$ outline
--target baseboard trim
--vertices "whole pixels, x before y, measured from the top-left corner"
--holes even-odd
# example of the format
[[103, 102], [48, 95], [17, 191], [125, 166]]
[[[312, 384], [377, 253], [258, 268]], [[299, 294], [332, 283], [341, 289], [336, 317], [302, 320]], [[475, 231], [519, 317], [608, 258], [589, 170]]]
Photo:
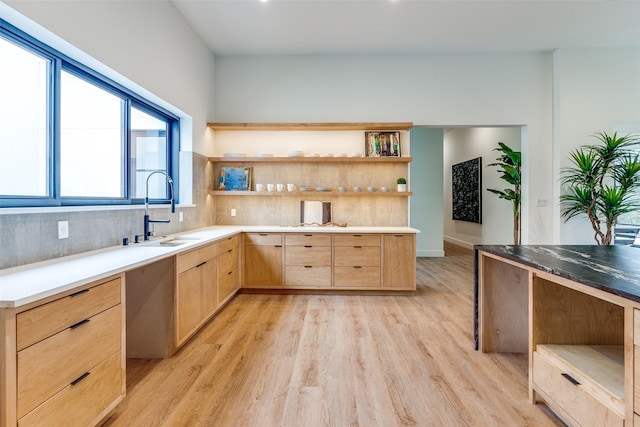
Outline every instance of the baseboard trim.
[[444, 241], [459, 246], [469, 249], [474, 249], [474, 244], [472, 243], [457, 239], [445, 236], [444, 237]]
[[444, 257], [445, 255], [444, 250], [416, 250], [416, 256], [419, 257]]

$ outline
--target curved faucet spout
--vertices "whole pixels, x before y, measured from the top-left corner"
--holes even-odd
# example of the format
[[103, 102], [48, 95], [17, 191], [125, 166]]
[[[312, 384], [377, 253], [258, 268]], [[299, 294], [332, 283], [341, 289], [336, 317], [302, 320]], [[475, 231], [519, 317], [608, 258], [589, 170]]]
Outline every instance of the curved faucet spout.
[[145, 191], [145, 203], [144, 226], [144, 240], [148, 240], [152, 233], [149, 229], [149, 223], [156, 222], [168, 223], [171, 220], [151, 220], [148, 213], [149, 199], [149, 180], [152, 175], [156, 174], [160, 174], [164, 176], [169, 185], [170, 193], [171, 213], [175, 213], [175, 203], [173, 187], [173, 180], [169, 174], [164, 171], [160, 170], [156, 170], [151, 172], [148, 176], [146, 180]]

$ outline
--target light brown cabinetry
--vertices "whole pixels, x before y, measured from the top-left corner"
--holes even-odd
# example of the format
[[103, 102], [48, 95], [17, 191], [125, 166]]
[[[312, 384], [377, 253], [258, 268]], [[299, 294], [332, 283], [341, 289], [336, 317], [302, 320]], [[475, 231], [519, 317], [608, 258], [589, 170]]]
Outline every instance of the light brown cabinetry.
[[222, 305], [232, 297], [240, 286], [239, 261], [239, 247], [240, 235], [235, 235], [219, 242], [218, 269], [218, 305]]
[[381, 235], [375, 235], [363, 234], [343, 235], [335, 235], [334, 246], [334, 286], [348, 288], [353, 287], [357, 288], [362, 287], [379, 287], [381, 284]]
[[176, 336], [177, 346], [179, 346], [195, 333], [198, 329], [214, 312], [218, 307], [218, 282], [217, 266], [218, 244], [214, 243], [176, 256], [176, 271], [177, 275], [176, 294]]
[[90, 285], [82, 289], [40, 304], [33, 304], [17, 310], [4, 310], [2, 324], [15, 324], [15, 347], [3, 346], [2, 381], [4, 390], [9, 390], [8, 384], [15, 384], [15, 392], [4, 394], [1, 425], [37, 426], [44, 425], [97, 425], [125, 395], [125, 369], [124, 340], [125, 332], [123, 277], [119, 276], [109, 280]]
[[[311, 288], [330, 290], [347, 290], [351, 289], [384, 290], [385, 286], [393, 291], [415, 291], [415, 236], [411, 234], [393, 235], [374, 233], [363, 233], [359, 234], [314, 232], [302, 233], [245, 233], [245, 255], [244, 278], [243, 287], [248, 288], [298, 289]], [[392, 271], [399, 269], [410, 269], [391, 276], [386, 285], [382, 281], [384, 266]], [[389, 241], [389, 261], [383, 260], [386, 253], [383, 244]], [[284, 279], [281, 273], [284, 263]]]
[[388, 288], [394, 288], [415, 289], [416, 277], [415, 234], [391, 234], [389, 235], [384, 235], [383, 242], [384, 253], [383, 254], [383, 287]]
[[245, 233], [244, 238], [245, 243], [244, 250], [244, 286], [251, 288], [263, 288], [280, 287], [283, 283], [283, 255], [282, 251], [283, 245], [283, 235], [280, 233]]
[[294, 287], [304, 287], [325, 288], [331, 286], [332, 260], [332, 236], [328, 234], [298, 233], [293, 234], [285, 234], [285, 286]]

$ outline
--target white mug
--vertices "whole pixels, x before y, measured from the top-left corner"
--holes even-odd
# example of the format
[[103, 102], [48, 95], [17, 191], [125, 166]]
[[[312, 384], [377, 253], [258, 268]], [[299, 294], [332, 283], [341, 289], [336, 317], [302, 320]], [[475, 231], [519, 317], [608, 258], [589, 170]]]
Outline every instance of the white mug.
[[287, 185], [287, 190], [290, 191], [294, 191], [296, 190], [296, 186], [294, 184], [290, 183], [288, 184]]
[[280, 183], [276, 185], [277, 191], [279, 192], [283, 191], [285, 187], [284, 184], [283, 184]]
[[275, 185], [273, 184], [267, 184], [267, 191], [269, 192], [273, 192], [275, 189]]
[[265, 185], [263, 184], [257, 183], [256, 186], [256, 191], [261, 192], [265, 190]]

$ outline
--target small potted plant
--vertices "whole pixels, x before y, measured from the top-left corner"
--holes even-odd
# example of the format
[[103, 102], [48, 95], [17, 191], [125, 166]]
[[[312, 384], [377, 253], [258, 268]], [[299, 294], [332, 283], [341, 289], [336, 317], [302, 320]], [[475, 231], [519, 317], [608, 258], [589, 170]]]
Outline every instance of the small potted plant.
[[397, 191], [400, 192], [406, 192], [407, 190], [407, 183], [405, 178], [400, 177], [400, 178], [397, 179]]

